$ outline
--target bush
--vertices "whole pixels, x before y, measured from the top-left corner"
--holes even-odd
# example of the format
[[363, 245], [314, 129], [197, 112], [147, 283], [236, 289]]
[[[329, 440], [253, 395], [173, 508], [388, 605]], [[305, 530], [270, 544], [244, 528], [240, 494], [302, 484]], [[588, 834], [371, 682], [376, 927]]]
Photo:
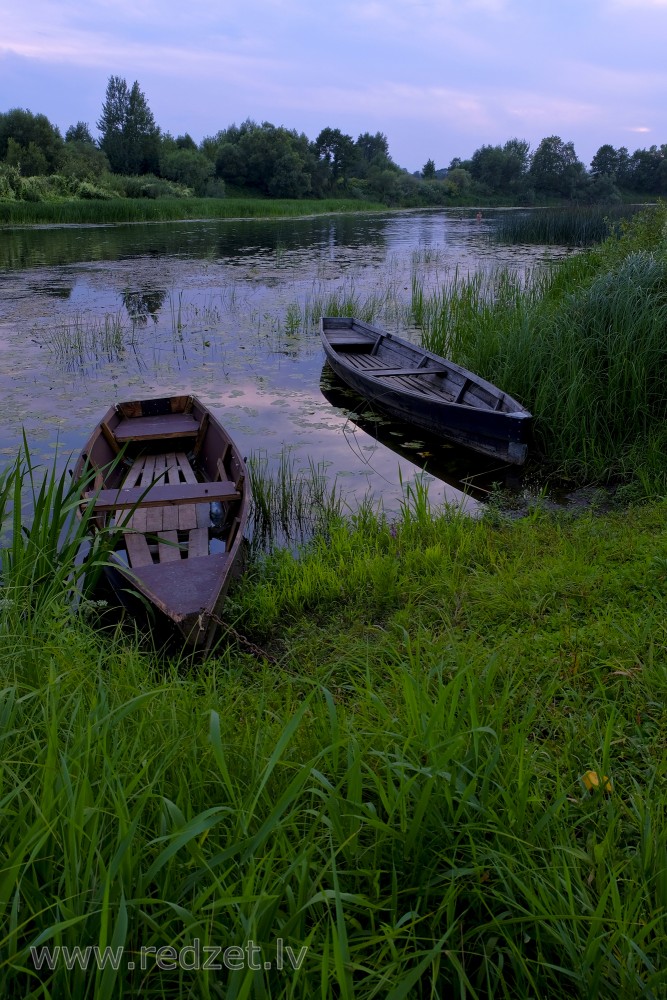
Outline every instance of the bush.
[[76, 191], [76, 196], [81, 199], [98, 200], [111, 200], [117, 196], [105, 188], [93, 184], [88, 181], [83, 181], [78, 184]]
[[19, 171], [14, 167], [4, 164], [0, 164], [0, 199], [13, 201], [17, 199], [21, 190], [22, 182]]

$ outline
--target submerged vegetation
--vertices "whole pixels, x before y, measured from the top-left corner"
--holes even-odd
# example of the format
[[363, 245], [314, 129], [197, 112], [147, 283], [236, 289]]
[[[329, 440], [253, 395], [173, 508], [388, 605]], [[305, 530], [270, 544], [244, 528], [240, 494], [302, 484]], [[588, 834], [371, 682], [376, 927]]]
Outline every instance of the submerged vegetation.
[[[3, 995], [74, 998], [137, 997], [436, 997], [656, 998], [664, 994], [667, 900], [665, 624], [663, 602], [667, 548], [664, 504], [600, 518], [593, 513], [555, 520], [538, 510], [517, 523], [494, 515], [480, 522], [430, 509], [424, 489], [407, 490], [402, 512], [392, 523], [364, 508], [349, 522], [331, 512], [325, 534], [295, 556], [283, 550], [257, 563], [227, 603], [228, 620], [267, 653], [251, 657], [231, 643], [194, 668], [156, 657], [120, 626], [101, 628], [89, 603], [72, 609], [39, 566], [44, 560], [74, 572], [72, 553], [43, 540], [48, 506], [41, 506], [28, 536], [15, 520], [12, 546], [25, 546], [21, 563], [3, 557], [0, 641], [2, 763], [0, 901], [0, 979]], [[50, 475], [45, 494], [57, 524], [68, 511], [67, 495]], [[23, 475], [16, 466], [2, 480], [6, 496], [19, 496]]]

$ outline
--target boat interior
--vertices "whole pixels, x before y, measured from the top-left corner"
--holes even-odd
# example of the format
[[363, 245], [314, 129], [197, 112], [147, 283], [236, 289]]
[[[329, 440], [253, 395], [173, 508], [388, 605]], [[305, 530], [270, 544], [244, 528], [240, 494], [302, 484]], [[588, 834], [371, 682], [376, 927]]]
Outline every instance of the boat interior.
[[337, 354], [343, 357], [348, 366], [381, 383], [429, 396], [447, 403], [483, 407], [498, 411], [505, 410], [505, 393], [495, 395], [454, 368], [415, 349], [414, 356], [404, 344], [398, 344], [388, 335], [367, 335], [353, 329], [327, 331], [327, 339]]
[[229, 551], [241, 526], [240, 506], [243, 495], [243, 476], [229, 439], [222, 438], [220, 425], [210, 421], [207, 411], [194, 411], [189, 398], [177, 397], [177, 409], [173, 409], [173, 400], [153, 400], [143, 404], [120, 404], [99, 424], [100, 435], [114, 456], [120, 456], [108, 480], [102, 467], [96, 476], [93, 488], [85, 498], [95, 504], [94, 518], [97, 524], [109, 523], [122, 529], [122, 537], [115, 554], [133, 570], [158, 564], [170, 564]]

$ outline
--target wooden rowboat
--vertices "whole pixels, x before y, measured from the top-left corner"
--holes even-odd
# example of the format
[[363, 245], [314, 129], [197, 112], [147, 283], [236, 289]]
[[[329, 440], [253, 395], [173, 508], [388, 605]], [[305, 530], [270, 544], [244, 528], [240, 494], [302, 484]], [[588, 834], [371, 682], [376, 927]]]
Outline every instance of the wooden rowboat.
[[412, 343], [356, 319], [323, 317], [321, 321], [321, 338], [329, 365], [344, 382], [367, 399], [401, 420], [507, 463], [522, 465], [526, 459], [531, 415], [521, 404], [498, 388], [475, 374]]
[[108, 576], [117, 589], [135, 591], [153, 606], [161, 623], [175, 629], [191, 648], [208, 651], [214, 639], [229, 581], [241, 569], [243, 537], [250, 500], [245, 462], [228, 433], [195, 396], [172, 397], [120, 403], [110, 408], [98, 423], [79, 456], [74, 471], [75, 478], [94, 475], [94, 489], [83, 490], [81, 504], [94, 504], [93, 522], [97, 528], [112, 526], [120, 528]]

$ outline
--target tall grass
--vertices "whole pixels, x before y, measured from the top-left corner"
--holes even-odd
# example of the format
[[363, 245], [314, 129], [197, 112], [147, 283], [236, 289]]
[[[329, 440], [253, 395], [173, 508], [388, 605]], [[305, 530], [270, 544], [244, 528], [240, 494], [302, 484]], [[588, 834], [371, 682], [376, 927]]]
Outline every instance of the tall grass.
[[413, 310], [427, 347], [452, 358], [494, 382], [526, 405], [535, 414], [535, 443], [542, 455], [561, 471], [588, 479], [633, 474], [653, 483], [651, 489], [664, 490], [666, 482], [662, 453], [665, 443], [665, 418], [667, 414], [667, 384], [661, 376], [667, 362], [667, 344], [664, 333], [667, 317], [667, 242], [664, 231], [666, 212], [664, 207], [627, 225], [622, 235], [611, 238], [598, 249], [569, 259], [548, 275], [536, 276], [527, 284], [509, 272], [501, 272], [490, 281], [478, 275], [457, 280], [431, 297], [425, 296], [418, 280], [413, 284]]
[[91, 593], [106, 562], [113, 539], [112, 531], [99, 530], [91, 540], [93, 507], [79, 511], [79, 502], [82, 489], [93, 487], [93, 474], [86, 475], [81, 481], [70, 480], [67, 470], [57, 473], [56, 459], [51, 467], [36, 466], [32, 459], [25, 437], [23, 446], [14, 462], [0, 474], [0, 524], [3, 539], [9, 539], [0, 549], [0, 598], [13, 628], [20, 622], [40, 622], [40, 616], [53, 606], [74, 608], [79, 600]]
[[[659, 998], [666, 986], [667, 845], [664, 732], [666, 696], [663, 590], [667, 550], [664, 506], [615, 518], [553, 522], [544, 517], [498, 525], [430, 514], [424, 495], [412, 495], [393, 525], [362, 510], [354, 526], [338, 522], [297, 561], [284, 550], [255, 568], [228, 604], [238, 626], [273, 650], [279, 665], [263, 666], [233, 651], [189, 674], [144, 653], [119, 632], [98, 633], [78, 617], [44, 618], [41, 632], [27, 637], [17, 618], [0, 628], [0, 713], [3, 747], [0, 800], [0, 985], [4, 995], [69, 998], [146, 997], [442, 997]], [[63, 955], [49, 969], [43, 947], [117, 953], [119, 968], [67, 968]], [[587, 791], [580, 778], [589, 769], [611, 778], [612, 792]], [[262, 949], [235, 959], [235, 969], [222, 964], [226, 947]], [[196, 969], [196, 951], [220, 968]], [[285, 949], [283, 970], [277, 969], [278, 938]]]
[[276, 470], [270, 470], [267, 454], [259, 452], [251, 455], [248, 462], [252, 500], [250, 532], [253, 550], [257, 552], [270, 550], [281, 545], [297, 545], [324, 530], [331, 520], [340, 516], [345, 508], [345, 499], [336, 481], [331, 482], [328, 476], [326, 463], [315, 464], [311, 458], [307, 468], [297, 468], [295, 457], [290, 449], [283, 449]]
[[533, 244], [584, 247], [598, 243], [619, 232], [621, 222], [629, 219], [640, 210], [639, 206], [625, 205], [582, 206], [549, 208], [500, 213], [494, 220], [492, 238], [498, 242], [514, 244]]
[[116, 198], [107, 200], [83, 200], [40, 202], [0, 202], [0, 225], [61, 224], [95, 224], [170, 221], [193, 219], [296, 217], [329, 213], [387, 210], [385, 205], [351, 199], [293, 200], [286, 199], [216, 198]]

